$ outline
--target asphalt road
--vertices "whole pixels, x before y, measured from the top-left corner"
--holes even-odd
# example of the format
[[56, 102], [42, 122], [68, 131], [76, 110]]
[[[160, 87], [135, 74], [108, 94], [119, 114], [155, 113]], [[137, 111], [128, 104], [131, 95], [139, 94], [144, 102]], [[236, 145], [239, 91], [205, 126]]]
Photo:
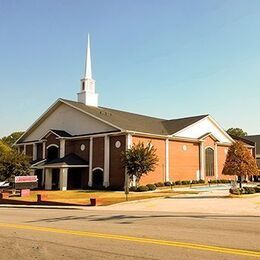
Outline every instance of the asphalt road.
[[260, 216], [234, 216], [195, 214], [177, 214], [154, 212], [138, 212], [138, 213], [122, 211], [79, 210], [8, 208], [0, 208], [0, 260], [11, 259], [209, 259], [255, 259], [260, 258]]

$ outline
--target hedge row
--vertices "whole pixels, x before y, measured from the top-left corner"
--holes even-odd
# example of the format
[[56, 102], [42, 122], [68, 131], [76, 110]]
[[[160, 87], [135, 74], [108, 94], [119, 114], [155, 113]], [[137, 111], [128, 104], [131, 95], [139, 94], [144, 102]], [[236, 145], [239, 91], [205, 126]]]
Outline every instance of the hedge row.
[[235, 195], [248, 194], [260, 193], [260, 184], [259, 186], [253, 187], [246, 187], [240, 188], [236, 187], [234, 188], [230, 188], [230, 193]]

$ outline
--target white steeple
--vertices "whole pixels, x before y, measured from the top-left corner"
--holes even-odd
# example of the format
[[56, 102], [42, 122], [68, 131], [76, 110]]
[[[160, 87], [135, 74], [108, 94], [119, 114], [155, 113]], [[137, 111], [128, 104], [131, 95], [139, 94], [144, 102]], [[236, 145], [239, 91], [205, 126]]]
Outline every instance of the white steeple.
[[78, 102], [84, 103], [86, 105], [98, 107], [98, 94], [95, 93], [95, 80], [92, 79], [91, 57], [90, 50], [90, 37], [88, 33], [88, 43], [87, 47], [86, 54], [85, 71], [84, 76], [81, 80], [81, 88], [79, 93], [78, 94]]

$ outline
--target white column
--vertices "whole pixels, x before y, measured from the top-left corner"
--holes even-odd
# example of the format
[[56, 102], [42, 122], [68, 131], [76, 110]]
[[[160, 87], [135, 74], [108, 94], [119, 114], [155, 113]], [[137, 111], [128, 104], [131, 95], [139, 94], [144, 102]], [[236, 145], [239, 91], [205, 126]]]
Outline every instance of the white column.
[[36, 160], [37, 158], [37, 145], [35, 142], [33, 145], [33, 160]]
[[215, 176], [217, 180], [218, 178], [218, 147], [217, 143], [215, 143], [214, 148], [214, 166]]
[[67, 186], [68, 174], [68, 168], [60, 168], [59, 183], [59, 189], [63, 191], [67, 190]]
[[[126, 150], [130, 149], [132, 145], [132, 136], [131, 134], [127, 134], [126, 137]], [[127, 170], [125, 167], [125, 187], [127, 187], [127, 181], [128, 179], [127, 176], [128, 178], [127, 174]], [[133, 182], [133, 186], [136, 186], [136, 180], [134, 177]]]
[[43, 148], [42, 155], [43, 159], [46, 159], [46, 142], [43, 142]]
[[26, 156], [26, 145], [25, 143], [23, 152]]
[[110, 152], [109, 154], [110, 150], [110, 140], [109, 136], [105, 136], [104, 139], [104, 176], [103, 185], [104, 187], [108, 187], [109, 185], [109, 168]]
[[52, 188], [52, 169], [47, 169], [49, 168], [45, 169], [45, 189], [47, 190], [51, 190]]
[[60, 139], [60, 158], [63, 158], [65, 155], [65, 139]]
[[204, 180], [205, 178], [205, 160], [204, 147], [204, 143], [202, 140], [200, 143], [200, 179]]
[[91, 187], [92, 187], [92, 168], [93, 152], [93, 137], [90, 137], [89, 152], [89, 177], [88, 186]]
[[169, 139], [166, 139], [165, 142], [165, 180], [166, 182], [169, 181], [170, 177], [169, 179]]

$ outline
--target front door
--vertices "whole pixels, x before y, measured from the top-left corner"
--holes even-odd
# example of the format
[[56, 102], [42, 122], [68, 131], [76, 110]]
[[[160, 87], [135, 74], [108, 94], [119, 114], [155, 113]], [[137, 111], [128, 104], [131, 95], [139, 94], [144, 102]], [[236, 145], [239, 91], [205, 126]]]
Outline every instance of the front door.
[[58, 190], [59, 188], [59, 180], [60, 170], [58, 169], [53, 169], [52, 172], [52, 190]]

